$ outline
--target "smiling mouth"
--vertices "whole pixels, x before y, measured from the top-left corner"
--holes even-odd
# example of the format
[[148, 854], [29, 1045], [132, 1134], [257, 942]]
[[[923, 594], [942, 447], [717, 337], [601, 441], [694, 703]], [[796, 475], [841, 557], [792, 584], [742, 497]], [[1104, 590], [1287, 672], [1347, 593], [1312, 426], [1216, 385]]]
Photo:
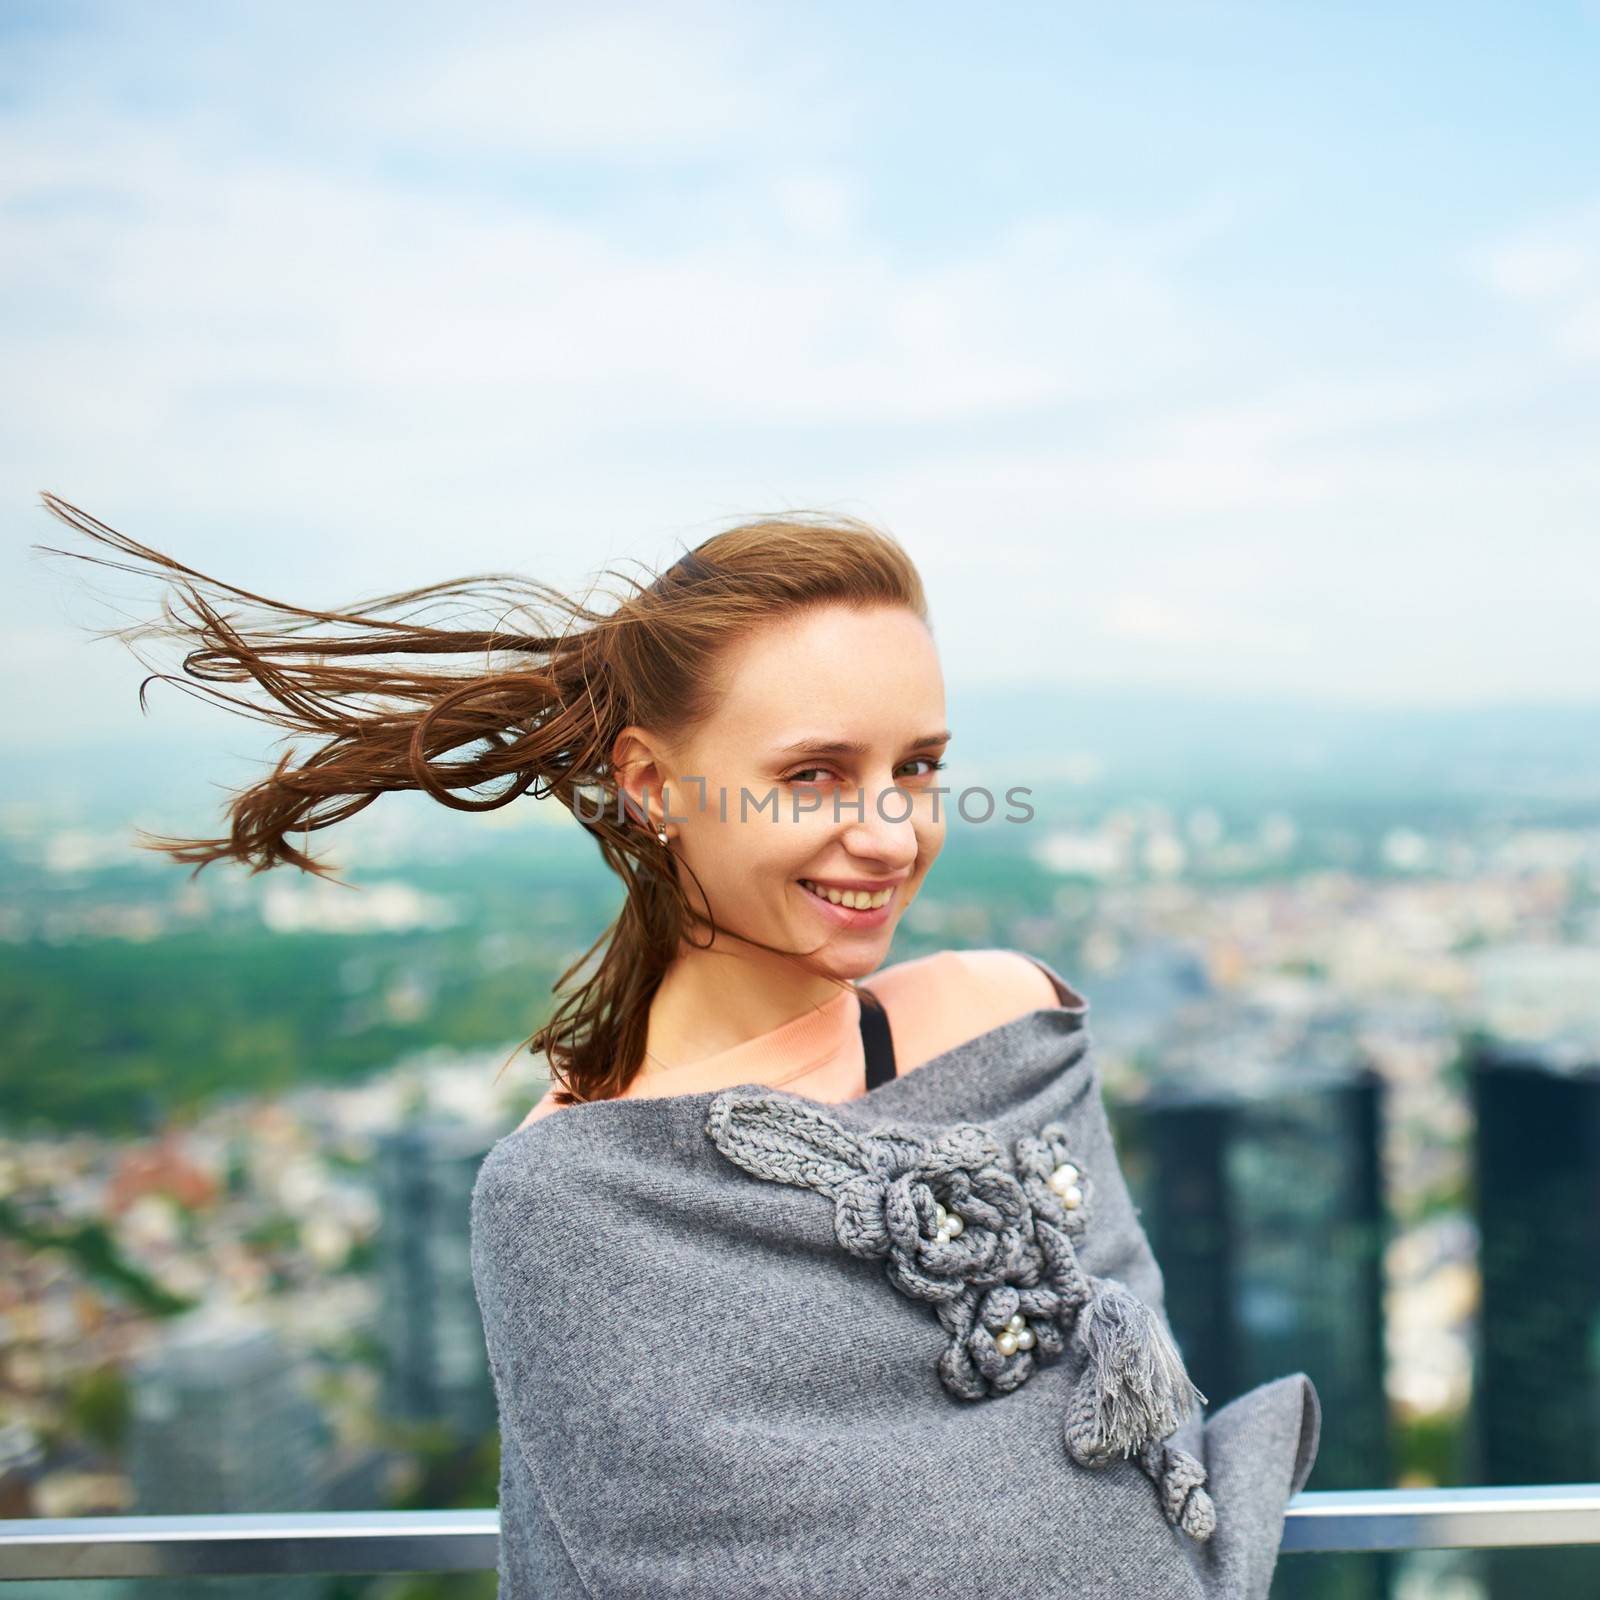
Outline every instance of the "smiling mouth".
[[898, 885], [873, 893], [852, 890], [844, 891], [825, 889], [809, 880], [801, 879], [798, 883], [807, 893], [833, 906], [848, 910], [865, 911], [877, 910], [886, 906], [894, 899]]

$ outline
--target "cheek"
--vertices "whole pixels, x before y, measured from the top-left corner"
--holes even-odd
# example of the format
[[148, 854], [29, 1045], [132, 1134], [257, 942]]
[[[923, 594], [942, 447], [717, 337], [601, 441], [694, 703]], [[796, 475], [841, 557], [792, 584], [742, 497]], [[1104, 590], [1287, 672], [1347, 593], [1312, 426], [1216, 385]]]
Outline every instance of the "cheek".
[[783, 816], [775, 823], [769, 814], [764, 817], [753, 817], [741, 825], [732, 816], [726, 824], [715, 824], [708, 830], [707, 841], [716, 859], [720, 882], [747, 891], [761, 886], [770, 886], [781, 892], [785, 883], [800, 876], [816, 854], [817, 844], [804, 818], [797, 824]]

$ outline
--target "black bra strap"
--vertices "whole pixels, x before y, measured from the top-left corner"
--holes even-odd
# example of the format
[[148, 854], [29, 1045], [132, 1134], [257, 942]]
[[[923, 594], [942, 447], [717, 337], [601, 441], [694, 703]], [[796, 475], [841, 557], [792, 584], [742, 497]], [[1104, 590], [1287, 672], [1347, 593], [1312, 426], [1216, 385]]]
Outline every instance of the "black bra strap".
[[866, 1086], [869, 1091], [894, 1078], [897, 1070], [891, 1030], [887, 1014], [880, 1000], [869, 991], [858, 986], [856, 991], [861, 1000], [860, 1023], [866, 1067]]

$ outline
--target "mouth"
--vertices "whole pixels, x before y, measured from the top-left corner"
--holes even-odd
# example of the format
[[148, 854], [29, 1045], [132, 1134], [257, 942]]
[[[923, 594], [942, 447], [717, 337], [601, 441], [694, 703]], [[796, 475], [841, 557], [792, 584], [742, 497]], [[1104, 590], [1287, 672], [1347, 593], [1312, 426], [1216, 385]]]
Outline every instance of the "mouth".
[[810, 903], [823, 915], [839, 926], [866, 929], [881, 925], [889, 919], [901, 886], [895, 883], [878, 892], [827, 890], [808, 879], [800, 879], [798, 885]]

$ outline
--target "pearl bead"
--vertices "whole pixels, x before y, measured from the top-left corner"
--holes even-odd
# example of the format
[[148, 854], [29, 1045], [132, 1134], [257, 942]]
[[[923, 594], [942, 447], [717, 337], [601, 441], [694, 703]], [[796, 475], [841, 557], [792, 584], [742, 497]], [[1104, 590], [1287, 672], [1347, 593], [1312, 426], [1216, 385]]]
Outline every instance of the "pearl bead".
[[953, 1213], [948, 1214], [945, 1226], [950, 1237], [960, 1236], [964, 1229], [964, 1223], [959, 1214]]
[[1020, 1312], [1013, 1315], [1009, 1320], [1008, 1326], [1015, 1332], [1021, 1332], [1026, 1326], [1026, 1319]]
[[1080, 1174], [1078, 1169], [1072, 1163], [1064, 1163], [1053, 1170], [1048, 1180], [1051, 1187], [1058, 1193], [1063, 1193], [1074, 1186]]
[[996, 1336], [995, 1343], [998, 1350], [1004, 1355], [1009, 1357], [1016, 1352], [1018, 1345], [1018, 1336], [1007, 1329]]
[[936, 1223], [939, 1227], [943, 1227], [947, 1219], [948, 1213], [945, 1207], [940, 1203], [936, 1202], [935, 1209], [935, 1217]]
[[1035, 1335], [1031, 1329], [1025, 1328], [1016, 1334], [1016, 1347], [1020, 1350], [1027, 1350], [1033, 1348], [1035, 1343]]
[[1065, 1190], [1062, 1195], [1062, 1203], [1068, 1209], [1076, 1209], [1082, 1200], [1082, 1191], [1075, 1185]]

